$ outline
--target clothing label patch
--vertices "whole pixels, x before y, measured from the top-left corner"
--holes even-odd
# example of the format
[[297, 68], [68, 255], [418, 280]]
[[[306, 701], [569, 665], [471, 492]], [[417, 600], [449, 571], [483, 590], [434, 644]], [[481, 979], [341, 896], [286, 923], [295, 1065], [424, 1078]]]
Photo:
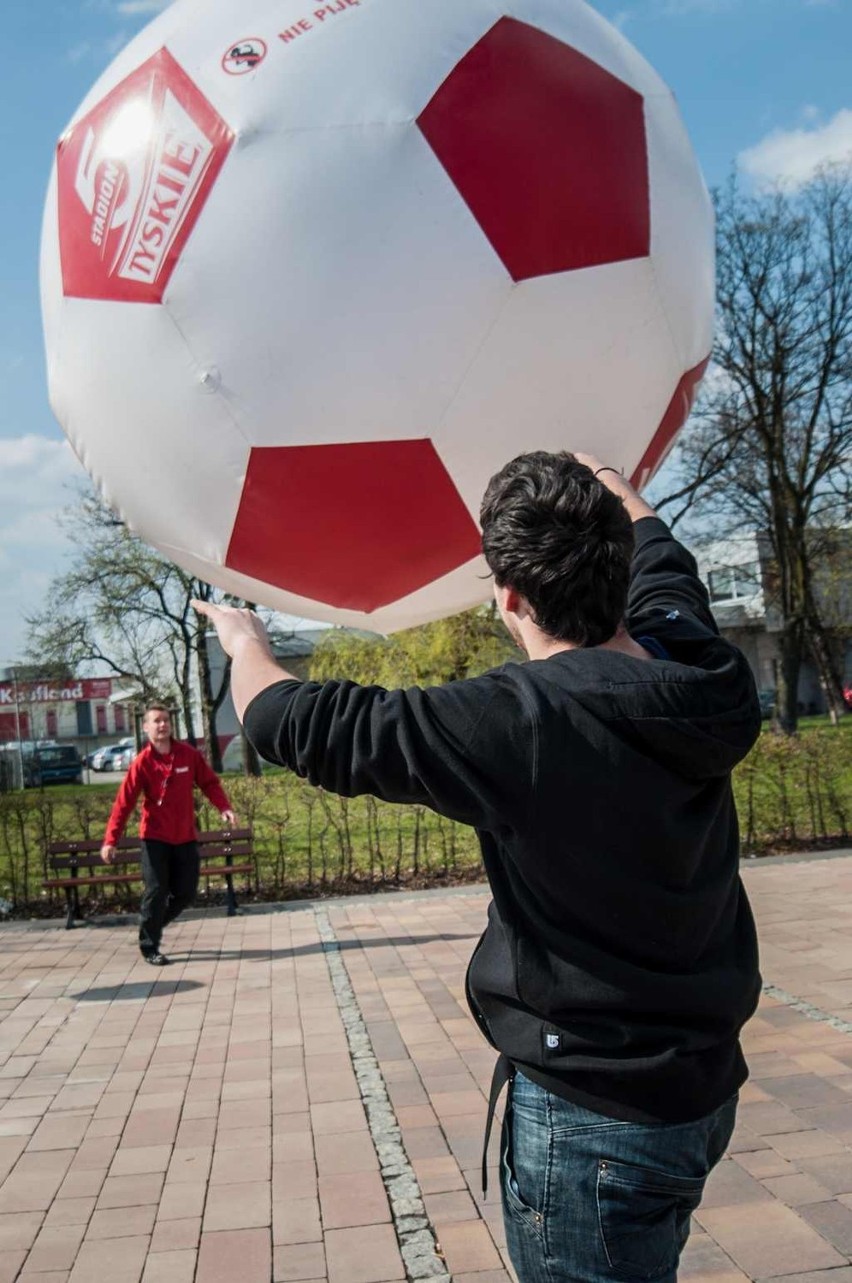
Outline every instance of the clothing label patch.
[[559, 1051], [561, 1044], [561, 1036], [557, 1033], [547, 1032], [545, 1035], [545, 1048], [550, 1051]]

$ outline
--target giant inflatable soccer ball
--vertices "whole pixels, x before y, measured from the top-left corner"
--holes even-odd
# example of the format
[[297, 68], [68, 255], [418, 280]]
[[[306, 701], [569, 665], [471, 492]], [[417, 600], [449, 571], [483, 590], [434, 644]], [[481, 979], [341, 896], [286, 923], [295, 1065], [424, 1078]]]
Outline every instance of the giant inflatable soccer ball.
[[644, 484], [684, 421], [711, 347], [713, 214], [671, 93], [624, 39], [580, 0], [179, 0], [127, 46], [84, 101], [60, 140], [46, 207], [42, 255], [42, 294], [52, 406], [81, 460], [129, 526], [183, 567], [235, 594], [296, 614], [390, 631], [474, 605], [486, 595], [476, 516], [486, 480], [510, 458], [528, 449], [590, 449]]

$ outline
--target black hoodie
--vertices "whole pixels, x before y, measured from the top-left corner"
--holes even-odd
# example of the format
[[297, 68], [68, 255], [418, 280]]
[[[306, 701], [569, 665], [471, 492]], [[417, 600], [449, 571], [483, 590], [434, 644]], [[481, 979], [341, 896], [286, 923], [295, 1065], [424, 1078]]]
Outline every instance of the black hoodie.
[[756, 1005], [760, 984], [754, 923], [738, 873], [738, 828], [729, 775], [760, 733], [760, 713], [752, 674], [741, 652], [719, 636], [692, 558], [656, 517], [635, 524], [636, 542], [626, 620], [629, 633], [670, 658], [645, 660], [601, 648], [571, 650], [440, 687], [395, 692], [343, 682], [280, 682], [257, 695], [246, 712], [245, 729], [260, 753], [326, 789], [349, 797], [368, 792], [392, 802], [416, 802], [477, 828], [493, 897], [488, 926], [473, 955], [468, 974], [468, 1000], [486, 1038], [529, 1076], [556, 1093], [610, 1116], [641, 1121], [688, 1121], [708, 1113], [729, 1097], [747, 1076], [738, 1033]]

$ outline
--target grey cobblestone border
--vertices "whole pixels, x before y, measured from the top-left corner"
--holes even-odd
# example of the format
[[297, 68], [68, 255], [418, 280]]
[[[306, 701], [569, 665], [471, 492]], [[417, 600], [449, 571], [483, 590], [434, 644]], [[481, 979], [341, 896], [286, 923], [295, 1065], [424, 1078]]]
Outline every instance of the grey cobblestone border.
[[852, 1023], [823, 1010], [813, 1004], [798, 998], [784, 990], [772, 984], [764, 984], [762, 990], [765, 995], [799, 1012], [811, 1020], [825, 1024], [843, 1033], [852, 1034]]
[[392, 1217], [409, 1283], [428, 1279], [433, 1283], [453, 1283], [440, 1254], [434, 1230], [427, 1217], [420, 1187], [403, 1145], [401, 1133], [372, 1044], [340, 952], [340, 946], [325, 908], [316, 907], [314, 913], [334, 992], [345, 1029], [353, 1065], [391, 1209]]

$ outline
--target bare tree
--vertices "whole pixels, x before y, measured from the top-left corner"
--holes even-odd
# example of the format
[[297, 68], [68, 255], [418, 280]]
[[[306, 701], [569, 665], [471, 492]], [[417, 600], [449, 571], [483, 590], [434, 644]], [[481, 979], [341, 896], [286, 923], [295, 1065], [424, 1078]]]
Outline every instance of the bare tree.
[[717, 532], [747, 526], [768, 535], [773, 565], [770, 589], [780, 616], [779, 721], [787, 732], [796, 730], [798, 681], [804, 655], [812, 653], [830, 710], [836, 718], [844, 707], [841, 676], [818, 583], [818, 568], [832, 531], [849, 522], [852, 485], [852, 181], [848, 170], [824, 170], [802, 188], [745, 195], [734, 180], [717, 196], [718, 334], [711, 376], [694, 420], [677, 454], [676, 485], [658, 504], [666, 516], [682, 517], [699, 496], [703, 520], [715, 520]]
[[186, 737], [195, 740], [194, 678], [198, 680], [204, 742], [213, 769], [221, 770], [221, 757], [216, 730], [216, 715], [227, 690], [229, 671], [227, 664], [215, 691], [211, 680], [206, 626], [190, 605], [193, 598], [209, 599], [211, 586], [181, 570], [136, 538], [97, 497], [88, 492], [64, 517], [77, 550], [71, 569], [53, 581], [44, 611], [30, 619], [29, 651], [36, 666], [61, 664], [71, 672], [82, 664], [97, 663], [137, 687], [142, 700], [161, 698], [174, 700], [181, 709]]

